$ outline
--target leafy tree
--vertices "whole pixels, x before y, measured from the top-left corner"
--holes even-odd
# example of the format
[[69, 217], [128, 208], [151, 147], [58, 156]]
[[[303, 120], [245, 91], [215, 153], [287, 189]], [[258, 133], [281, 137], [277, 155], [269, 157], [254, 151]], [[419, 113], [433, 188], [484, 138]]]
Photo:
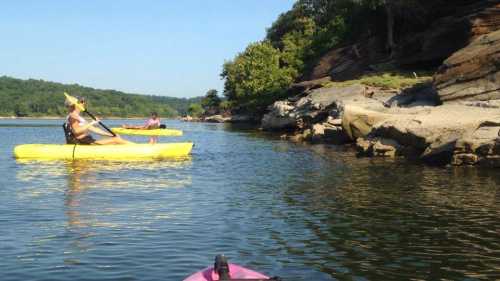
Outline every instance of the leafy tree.
[[224, 100], [220, 103], [219, 107], [222, 112], [226, 112], [230, 111], [231, 107], [232, 107], [231, 102], [227, 101], [228, 100]]
[[198, 117], [202, 115], [204, 111], [203, 110], [202, 106], [198, 103], [193, 103], [189, 105], [188, 112], [189, 115], [194, 117]]
[[314, 21], [310, 18], [305, 17], [298, 20], [300, 23], [300, 28], [289, 32], [284, 35], [281, 40], [282, 45], [281, 60], [283, 66], [288, 68], [294, 79], [301, 73], [304, 71], [306, 59], [311, 56], [311, 46], [313, 42], [313, 37], [316, 27]]
[[16, 115], [16, 116], [23, 117], [28, 116], [30, 112], [30, 110], [29, 105], [25, 102], [21, 103], [19, 103], [15, 105], [15, 107], [14, 111]]
[[274, 48], [269, 41], [264, 41], [250, 44], [243, 53], [239, 53], [233, 61], [229, 61], [224, 64], [221, 76], [225, 78], [224, 93], [228, 100], [241, 109], [253, 113], [261, 112], [266, 106], [274, 101], [283, 97], [286, 90], [293, 81], [293, 72], [288, 68], [280, 68], [280, 51]]
[[219, 106], [221, 102], [221, 99], [219, 98], [217, 90], [213, 89], [212, 89], [208, 91], [207, 92], [205, 96], [201, 101], [201, 105], [205, 112], [209, 112], [209, 114], [214, 114], [218, 112], [219, 110]]

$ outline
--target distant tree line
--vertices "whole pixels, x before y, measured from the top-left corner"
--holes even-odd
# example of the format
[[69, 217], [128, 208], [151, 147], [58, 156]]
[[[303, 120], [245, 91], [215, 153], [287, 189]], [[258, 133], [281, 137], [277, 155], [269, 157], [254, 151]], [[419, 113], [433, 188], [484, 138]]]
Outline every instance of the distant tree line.
[[397, 39], [408, 30], [409, 25], [414, 29], [427, 22], [426, 17], [435, 5], [443, 4], [444, 0], [298, 0], [290, 10], [280, 15], [268, 30], [265, 38], [261, 41], [249, 44], [246, 49], [231, 60], [224, 63], [221, 74], [221, 78], [225, 79], [224, 94], [231, 109], [245, 113], [262, 113], [268, 105], [277, 100], [286, 97], [287, 91], [291, 84], [303, 78], [326, 52], [347, 43], [355, 41], [364, 36], [377, 36], [385, 39], [389, 57], [397, 44]]
[[180, 98], [133, 94], [129, 94], [113, 90], [103, 90], [86, 87], [75, 84], [69, 85], [33, 79], [24, 80], [3, 76], [0, 79], [0, 116], [16, 116], [20, 117], [35, 116], [63, 116], [67, 114], [67, 110], [64, 105], [64, 100], [63, 91], [75, 96], [84, 96], [88, 101], [88, 105], [89, 111], [100, 116], [127, 117], [139, 117], [148, 116], [152, 111], [156, 111], [161, 117], [173, 117], [187, 114], [190, 103], [199, 103], [202, 98]]
[[227, 100], [219, 97], [218, 91], [214, 89], [210, 89], [200, 100], [200, 102], [196, 103], [191, 103], [188, 110], [188, 114], [195, 117], [199, 117], [203, 115], [206, 116], [218, 114], [223, 114], [229, 111], [229, 104]]

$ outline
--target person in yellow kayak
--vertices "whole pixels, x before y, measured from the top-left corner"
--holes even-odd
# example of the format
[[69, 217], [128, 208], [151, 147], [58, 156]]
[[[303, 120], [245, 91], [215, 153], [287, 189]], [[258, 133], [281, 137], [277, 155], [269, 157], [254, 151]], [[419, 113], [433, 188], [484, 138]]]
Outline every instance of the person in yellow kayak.
[[[94, 144], [102, 145], [113, 144], [129, 144], [134, 143], [123, 139], [117, 135], [115, 136], [93, 125], [99, 124], [99, 119], [88, 123], [84, 118], [80, 116], [80, 107], [68, 100], [65, 103], [69, 111], [65, 126], [66, 137], [68, 143], [89, 145]], [[97, 140], [90, 135], [91, 132], [100, 135], [108, 137]], [[86, 102], [83, 97], [78, 97], [78, 103], [85, 107]]]
[[[129, 129], [149, 130], [152, 129], [165, 128], [161, 123], [160, 118], [159, 118], [157, 113], [156, 112], [152, 112], [150, 118], [142, 125], [135, 126], [133, 125], [122, 125], [122, 128]], [[158, 137], [156, 136], [151, 136], [150, 139], [149, 143], [152, 144], [157, 143]]]

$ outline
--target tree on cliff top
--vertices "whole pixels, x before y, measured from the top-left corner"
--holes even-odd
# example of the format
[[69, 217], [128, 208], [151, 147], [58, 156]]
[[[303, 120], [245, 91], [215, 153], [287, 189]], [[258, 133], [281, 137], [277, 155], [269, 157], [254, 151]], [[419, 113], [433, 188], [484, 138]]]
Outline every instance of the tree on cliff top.
[[221, 101], [221, 99], [219, 98], [217, 90], [213, 89], [210, 89], [202, 99], [201, 101], [201, 105], [205, 112], [206, 113], [210, 115], [211, 114], [215, 114], [219, 112], [219, 108]]
[[431, 0], [356, 0], [352, 0], [374, 11], [380, 8], [384, 8], [385, 16], [386, 47], [392, 58], [394, 50], [397, 46], [397, 36], [406, 32], [405, 30], [406, 26], [416, 26], [426, 24], [426, 17], [435, 5], [439, 5], [440, 0], [429, 1]]
[[280, 15], [267, 31], [266, 38], [263, 42], [250, 44], [245, 51], [237, 56], [234, 60], [225, 63], [221, 76], [226, 79], [224, 93], [231, 105], [253, 111], [260, 111], [285, 93], [291, 83], [305, 77], [323, 55], [333, 49], [345, 44], [357, 43], [361, 38], [386, 38], [386, 48], [391, 58], [399, 40], [416, 27], [425, 25], [432, 17], [429, 13], [445, 0], [298, 0], [290, 10]]
[[243, 53], [238, 54], [234, 60], [226, 62], [223, 66], [221, 77], [225, 79], [224, 90], [224, 94], [228, 100], [238, 107], [246, 109], [247, 112], [252, 113], [262, 112], [267, 105], [278, 99], [282, 98], [286, 90], [293, 81], [293, 75], [289, 68], [284, 68], [280, 67], [280, 52], [272, 46], [270, 42], [265, 41], [250, 44]]

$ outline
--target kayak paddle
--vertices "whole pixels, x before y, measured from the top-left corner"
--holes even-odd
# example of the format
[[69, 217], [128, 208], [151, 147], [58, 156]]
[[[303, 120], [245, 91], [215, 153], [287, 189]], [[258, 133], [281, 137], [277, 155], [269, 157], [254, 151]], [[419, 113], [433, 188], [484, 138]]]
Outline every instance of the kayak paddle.
[[[64, 93], [64, 94], [66, 98], [69, 102], [77, 107], [83, 112], [90, 116], [93, 120], [97, 120], [97, 118], [91, 113], [80, 103], [77, 101], [79, 100], [72, 96], [71, 96], [65, 92]], [[109, 132], [114, 137], [117, 135], [110, 129], [100, 121], [98, 121], [99, 125], [101, 126]]]

